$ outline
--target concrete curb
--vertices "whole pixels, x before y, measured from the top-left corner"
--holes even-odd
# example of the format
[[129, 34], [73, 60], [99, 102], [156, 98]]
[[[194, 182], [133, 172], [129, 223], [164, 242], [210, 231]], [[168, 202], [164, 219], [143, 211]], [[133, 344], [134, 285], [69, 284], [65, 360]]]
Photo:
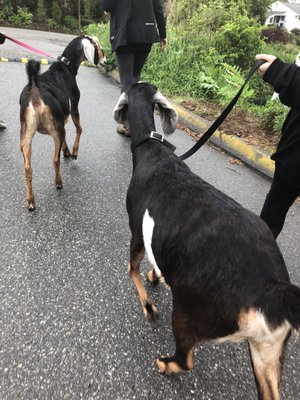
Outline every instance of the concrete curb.
[[[228, 135], [217, 130], [211, 137], [209, 141], [215, 145], [223, 149], [230, 154], [240, 159], [245, 163], [270, 178], [273, 178], [275, 162], [271, 160], [269, 155], [258, 149], [248, 144], [242, 139], [234, 135]], [[179, 122], [190, 129], [198, 135], [202, 135], [209, 127], [211, 123], [204, 119], [198, 116], [181, 106], [171, 101], [171, 103], [178, 113], [179, 117]]]
[[[275, 164], [273, 160], [271, 160], [269, 155], [257, 148], [248, 144], [242, 139], [234, 135], [228, 135], [217, 130], [211, 137], [209, 141], [224, 150], [228, 153], [241, 160], [246, 164], [250, 166], [269, 178], [273, 178]], [[179, 122], [194, 132], [198, 135], [202, 135], [209, 127], [212, 123], [196, 115], [190, 111], [169, 99], [168, 99], [177, 112], [179, 117]], [[114, 70], [114, 71], [107, 73], [112, 79], [119, 83], [119, 77], [118, 72]]]

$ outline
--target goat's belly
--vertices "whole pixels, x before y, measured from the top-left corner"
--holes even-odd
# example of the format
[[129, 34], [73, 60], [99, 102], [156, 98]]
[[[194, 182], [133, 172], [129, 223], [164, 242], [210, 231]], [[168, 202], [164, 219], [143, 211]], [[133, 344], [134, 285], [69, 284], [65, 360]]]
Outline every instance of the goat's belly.
[[150, 215], [148, 209], [146, 209], [146, 210], [143, 217], [142, 228], [144, 245], [145, 247], [148, 259], [152, 267], [153, 267], [158, 278], [162, 278], [162, 274], [160, 270], [157, 265], [153, 252], [152, 247], [152, 242], [153, 232], [155, 224], [154, 220]]
[[247, 311], [242, 310], [239, 316], [238, 323], [239, 329], [232, 334], [222, 337], [212, 339], [206, 342], [213, 343], [235, 343], [240, 342], [244, 340], [254, 340], [258, 343], [262, 343], [272, 345], [280, 339], [286, 337], [288, 333], [291, 329], [291, 325], [286, 321], [276, 327], [269, 325], [263, 313], [258, 310], [254, 308], [251, 308]]

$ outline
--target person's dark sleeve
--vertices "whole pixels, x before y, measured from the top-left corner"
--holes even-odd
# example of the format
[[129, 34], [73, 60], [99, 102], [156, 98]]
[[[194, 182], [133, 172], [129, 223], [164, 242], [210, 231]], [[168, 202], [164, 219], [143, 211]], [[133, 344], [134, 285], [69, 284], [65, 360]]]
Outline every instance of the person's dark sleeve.
[[161, 0], [153, 0], [153, 5], [154, 13], [160, 38], [163, 39], [167, 38], [166, 37], [166, 21], [164, 13], [164, 10], [162, 5]]
[[275, 92], [279, 93], [279, 96], [282, 103], [290, 107], [296, 108], [300, 109], [300, 68], [296, 64], [290, 63], [286, 63], [277, 58], [270, 66], [265, 73], [263, 77], [264, 81], [270, 83], [273, 87]]
[[102, 0], [102, 7], [105, 12], [112, 12], [116, 5], [117, 0]]

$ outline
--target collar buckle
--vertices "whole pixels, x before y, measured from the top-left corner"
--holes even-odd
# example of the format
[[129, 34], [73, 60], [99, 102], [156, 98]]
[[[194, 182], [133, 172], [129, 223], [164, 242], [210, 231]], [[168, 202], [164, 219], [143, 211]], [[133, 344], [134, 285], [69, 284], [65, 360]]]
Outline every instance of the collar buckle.
[[66, 57], [62, 56], [58, 58], [58, 59], [66, 65], [69, 66], [70, 62]]
[[151, 139], [155, 139], [163, 143], [164, 141], [164, 139], [162, 135], [155, 131], [151, 131], [150, 136]]

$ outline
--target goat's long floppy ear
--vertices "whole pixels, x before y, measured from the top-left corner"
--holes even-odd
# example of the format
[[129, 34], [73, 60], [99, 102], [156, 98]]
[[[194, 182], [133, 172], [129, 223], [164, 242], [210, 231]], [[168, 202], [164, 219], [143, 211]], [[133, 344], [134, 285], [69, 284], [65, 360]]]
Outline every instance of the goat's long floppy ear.
[[178, 115], [176, 111], [162, 94], [158, 91], [157, 91], [154, 96], [153, 100], [158, 106], [160, 111], [160, 115], [162, 127], [165, 134], [168, 135], [174, 132], [176, 128], [176, 126], [178, 119]]
[[95, 60], [95, 48], [89, 39], [85, 38], [82, 40], [82, 44], [84, 52], [85, 57], [90, 63], [94, 64]]
[[114, 118], [118, 123], [123, 124], [127, 121], [127, 104], [128, 106], [127, 96], [125, 92], [123, 92], [120, 97], [113, 111], [113, 114]]

